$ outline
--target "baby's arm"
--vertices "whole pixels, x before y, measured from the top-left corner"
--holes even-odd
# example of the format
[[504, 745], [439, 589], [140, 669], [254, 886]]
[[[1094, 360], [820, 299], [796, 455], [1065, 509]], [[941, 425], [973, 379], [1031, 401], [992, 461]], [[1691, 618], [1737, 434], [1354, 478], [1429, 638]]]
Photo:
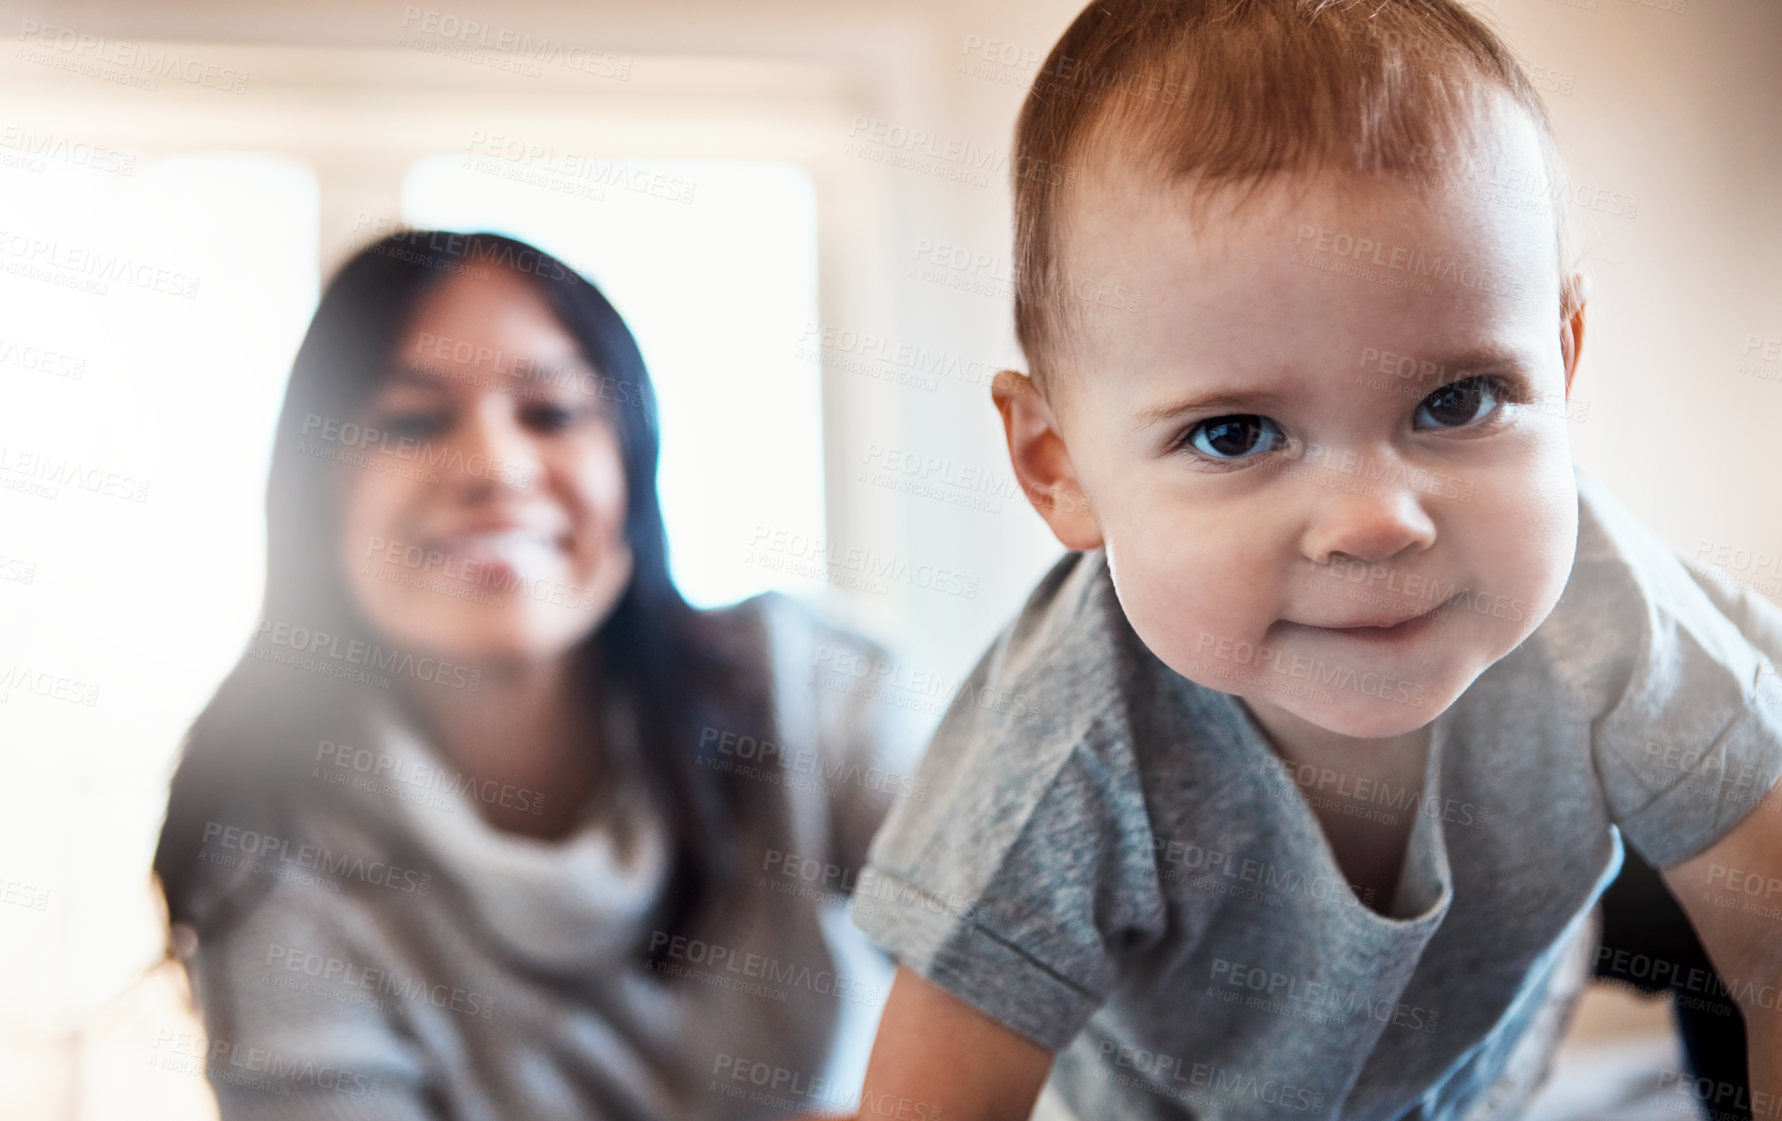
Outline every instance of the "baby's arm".
[[1052, 1062], [1052, 1053], [908, 969], [899, 965], [883, 1011], [865, 1079], [856, 1121], [882, 1116], [917, 1118], [932, 1121], [1028, 1121]]
[[904, 1101], [929, 1107], [887, 1115], [939, 1118], [945, 1121], [1027, 1121], [1052, 1062], [1052, 1053], [901, 965], [887, 1000], [865, 1079], [859, 1115], [876, 1117], [875, 1103]]
[[1670, 890], [1685, 910], [1713, 961], [1741, 1008], [1747, 1029], [1749, 1078], [1755, 1101], [1782, 1102], [1782, 1012], [1762, 996], [1782, 990], [1782, 924], [1761, 909], [1746, 910], [1745, 903], [1782, 895], [1782, 784], [1777, 784], [1731, 832], [1697, 856], [1661, 872]]

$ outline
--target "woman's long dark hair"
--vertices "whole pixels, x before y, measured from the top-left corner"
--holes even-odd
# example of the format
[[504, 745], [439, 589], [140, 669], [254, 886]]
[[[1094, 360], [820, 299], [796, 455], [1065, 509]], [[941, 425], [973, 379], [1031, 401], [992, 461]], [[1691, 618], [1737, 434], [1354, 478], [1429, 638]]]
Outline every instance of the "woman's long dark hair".
[[741, 798], [714, 758], [710, 729], [764, 729], [766, 686], [714, 617], [689, 607], [671, 580], [656, 481], [659, 441], [654, 394], [636, 340], [618, 313], [593, 284], [536, 247], [494, 234], [406, 231], [373, 244], [350, 259], [328, 283], [293, 365], [277, 426], [267, 491], [267, 577], [259, 633], [191, 727], [176, 771], [153, 865], [173, 924], [188, 924], [202, 937], [242, 910], [246, 887], [209, 891], [203, 839], [225, 825], [288, 837], [302, 793], [318, 787], [297, 777], [315, 765], [318, 740], [332, 738], [363, 702], [365, 685], [287, 664], [325, 645], [323, 661], [354, 641], [376, 644], [354, 604], [340, 559], [343, 487], [351, 473], [353, 435], [333, 440], [372, 397], [393, 362], [414, 309], [427, 291], [448, 278], [510, 270], [533, 286], [581, 348], [619, 427], [628, 498], [625, 531], [634, 559], [633, 576], [614, 609], [574, 657], [591, 705], [596, 695], [623, 696], [634, 714], [642, 750], [636, 763], [673, 841], [673, 869], [656, 924], [669, 930], [690, 926], [737, 877], [734, 840]]

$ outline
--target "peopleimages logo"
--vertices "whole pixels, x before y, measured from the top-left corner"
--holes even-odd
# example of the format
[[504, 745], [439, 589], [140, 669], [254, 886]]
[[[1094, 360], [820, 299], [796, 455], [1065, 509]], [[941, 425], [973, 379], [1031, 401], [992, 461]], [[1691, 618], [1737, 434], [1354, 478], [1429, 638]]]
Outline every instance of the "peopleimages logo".
[[478, 780], [459, 771], [417, 759], [408, 759], [324, 739], [318, 741], [312, 778], [397, 798], [405, 802], [438, 808], [450, 806], [453, 798], [462, 798], [538, 815], [543, 811], [544, 795], [540, 792], [491, 780]]
[[[467, 456], [460, 449], [444, 444], [423, 442], [412, 436], [395, 434], [373, 427], [307, 413], [302, 427], [299, 450], [311, 454], [321, 454], [313, 442], [318, 439], [326, 444], [362, 453], [366, 457], [375, 454], [387, 455], [433, 470], [451, 471], [499, 481], [509, 486], [523, 488], [530, 483], [530, 470], [478, 453]], [[362, 466], [365, 460], [335, 454], [323, 456]]]
[[69, 486], [90, 493], [140, 503], [146, 502], [151, 482], [38, 451], [0, 443], [0, 485], [9, 490], [19, 490], [52, 499], [60, 498], [59, 487]]
[[0, 904], [12, 905], [31, 910], [42, 911], [47, 909], [51, 896], [49, 889], [36, 887], [27, 883], [0, 878]]
[[845, 545], [813, 535], [757, 524], [749, 539], [745, 562], [772, 570], [857, 586], [873, 594], [885, 594], [889, 583], [904, 583], [919, 589], [975, 599], [980, 591], [980, 577], [926, 563], [917, 563], [867, 547]]
[[1299, 654], [1290, 654], [1277, 647], [1223, 638], [1203, 630], [1197, 645], [1197, 653], [1214, 657], [1223, 662], [1246, 666], [1300, 680], [1419, 707], [1424, 701], [1423, 683], [1413, 683]]
[[393, 1012], [400, 1007], [396, 1002], [374, 998], [394, 997], [397, 1001], [422, 1003], [475, 1018], [490, 1019], [496, 1014], [496, 998], [469, 990], [344, 959], [278, 943], [269, 943], [266, 961], [267, 972], [263, 980], [276, 986], [329, 998], [369, 996], [369, 1005]]
[[98, 705], [100, 686], [43, 671], [27, 665], [16, 663], [0, 670], [0, 704], [7, 703], [12, 695], [30, 695], [90, 707]]
[[127, 176], [133, 173], [137, 156], [133, 153], [126, 153], [77, 139], [73, 140], [54, 132], [40, 132], [27, 125], [0, 124], [0, 148], [18, 152], [37, 163], [41, 171], [42, 160], [49, 159], [102, 172]]
[[1208, 994], [1226, 1003], [1283, 1014], [1317, 1023], [1351, 1023], [1360, 1018], [1370, 1018], [1382, 1023], [1430, 1034], [1437, 1030], [1439, 1011], [1383, 998], [1360, 989], [1347, 989], [1327, 981], [1308, 979], [1218, 957], [1212, 961]]
[[1350, 884], [1343, 880], [1238, 855], [1194, 843], [1153, 834], [1154, 858], [1163, 864], [1159, 878], [1166, 883], [1186, 883], [1186, 887], [1260, 901], [1270, 906], [1280, 906], [1285, 893], [1297, 894], [1322, 901], [1343, 900], [1350, 894], [1371, 905], [1374, 889]]
[[848, 129], [848, 154], [976, 186], [988, 186], [991, 177], [1012, 173], [1016, 178], [1062, 185], [1077, 179], [1076, 169], [957, 137], [944, 136], [927, 129], [856, 115]]
[[390, 672], [433, 684], [475, 692], [479, 688], [481, 671], [430, 657], [416, 658], [408, 652], [392, 650], [358, 639], [345, 639], [329, 632], [262, 618], [256, 639], [291, 652], [296, 658], [281, 656], [282, 651], [255, 650], [255, 655], [274, 662], [287, 662], [331, 676], [376, 683], [373, 672]]
[[504, 62], [500, 69], [516, 71], [537, 78], [545, 65], [559, 66], [594, 76], [628, 81], [634, 63], [631, 59], [506, 26], [495, 25], [432, 8], [407, 5], [400, 25], [406, 30], [399, 44], [480, 63]]
[[910, 668], [902, 664], [858, 651], [818, 644], [813, 660], [812, 683], [829, 689], [939, 715], [950, 706], [963, 704], [1013, 717], [1053, 718], [1056, 714], [1042, 698], [994, 686], [970, 677], [951, 678], [930, 670]]
[[149, 1066], [170, 1072], [207, 1077], [212, 1083], [229, 1083], [274, 1097], [290, 1096], [295, 1089], [330, 1092], [373, 1101], [381, 1095], [383, 1079], [352, 1070], [281, 1053], [276, 1049], [259, 1046], [247, 1046], [228, 1039], [164, 1028], [158, 1031]]
[[473, 130], [463, 168], [600, 202], [609, 187], [669, 202], [691, 205], [695, 200], [698, 183], [641, 164], [592, 155], [557, 151], [553, 146], [518, 137], [487, 133]]
[[671, 976], [684, 976], [703, 983], [725, 982], [740, 978], [761, 982], [758, 986], [721, 984], [721, 987], [734, 987], [784, 1003], [786, 989], [757, 992], [759, 986], [787, 986], [860, 1004], [878, 1004], [881, 994], [880, 987], [829, 969], [815, 969], [798, 962], [781, 961], [773, 956], [659, 930], [652, 932], [650, 951], [666, 959], [656, 966], [656, 972]]
[[294, 843], [288, 839], [216, 821], [206, 821], [201, 836], [205, 859], [212, 863], [259, 873], [277, 872], [281, 867], [319, 872], [335, 881], [351, 880], [408, 894], [425, 895], [429, 893], [432, 875], [379, 860], [371, 860], [349, 853], [337, 853], [314, 843]]
[[[1307, 801], [1367, 820], [1398, 821], [1397, 812], [1414, 812], [1433, 819], [1468, 827], [1484, 827], [1492, 817], [1489, 809], [1473, 803], [1424, 792], [1419, 787], [1401, 786], [1367, 776], [1355, 776], [1307, 762], [1294, 762], [1282, 759], [1277, 761], [1284, 775], [1300, 789]], [[1365, 807], [1381, 807], [1394, 812], [1378, 813]]]
[[900, 797], [924, 800], [928, 783], [875, 766], [862, 767], [859, 762], [808, 748], [802, 748], [706, 725], [702, 731], [699, 745], [702, 752], [714, 747], [719, 758], [702, 757], [701, 763], [711, 769], [774, 781], [770, 776], [782, 771], [791, 776], [802, 776], [817, 780], [825, 789], [837, 783], [851, 785]]
[[196, 298], [200, 277], [134, 259], [126, 253], [66, 243], [26, 231], [0, 229], [0, 259], [9, 273], [55, 282], [72, 282], [65, 285], [100, 295], [108, 294], [112, 282], [186, 299]]
[[[1207, 1063], [1188, 1063], [1178, 1056], [1124, 1044], [1110, 1039], [1099, 1043], [1099, 1054], [1103, 1064], [1099, 1071], [1102, 1080], [1121, 1085], [1139, 1085], [1153, 1090], [1161, 1088], [1181, 1100], [1211, 1105], [1217, 1100], [1248, 1099], [1287, 1110], [1304, 1112], [1321, 1111], [1326, 1103], [1323, 1092], [1289, 1083], [1276, 1078]], [[1122, 1075], [1123, 1070], [1133, 1071], [1136, 1075]]]
[[[1426, 295], [1435, 292], [1430, 282], [1455, 282], [1468, 289], [1487, 291], [1520, 292], [1527, 282], [1519, 276], [1497, 272], [1441, 254], [1428, 254], [1416, 248], [1393, 244], [1309, 224], [1299, 224], [1294, 244], [1296, 264], [1302, 252], [1307, 255], [1306, 263], [1324, 259], [1373, 266], [1386, 271], [1381, 275], [1400, 287], [1412, 287]], [[1310, 257], [1313, 252], [1322, 256]]]
[[181, 54], [179, 49], [157, 44], [136, 43], [78, 31], [73, 28], [22, 19], [19, 34], [24, 43], [15, 56], [34, 63], [153, 91], [158, 90], [158, 79], [167, 78], [236, 95], [245, 93], [250, 76], [245, 72]]
[[[367, 564], [363, 570], [384, 579], [493, 606], [502, 605], [509, 594], [587, 612], [601, 609], [603, 601], [597, 592], [545, 577], [527, 577], [516, 572], [504, 562], [475, 560], [441, 549], [370, 536], [361, 557], [376, 564]], [[392, 572], [397, 569], [408, 569], [413, 580]], [[490, 594], [476, 595], [476, 589], [487, 589]]]

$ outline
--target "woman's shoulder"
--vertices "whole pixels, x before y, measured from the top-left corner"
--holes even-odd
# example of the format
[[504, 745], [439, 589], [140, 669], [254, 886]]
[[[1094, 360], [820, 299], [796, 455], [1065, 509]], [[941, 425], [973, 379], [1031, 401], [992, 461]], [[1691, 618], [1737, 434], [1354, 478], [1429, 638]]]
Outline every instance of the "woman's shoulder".
[[778, 591], [766, 591], [730, 605], [709, 610], [705, 613], [714, 624], [726, 631], [754, 655], [774, 655], [783, 653], [789, 648], [832, 656], [840, 650], [855, 657], [862, 654], [887, 655], [888, 647], [818, 606]]
[[790, 739], [807, 735], [832, 750], [845, 742], [860, 747], [863, 739], [903, 739], [904, 724], [921, 723], [922, 713], [935, 708], [923, 690], [908, 688], [912, 672], [892, 646], [818, 606], [779, 592], [764, 592], [719, 611], [742, 642], [741, 654], [763, 669], [778, 712], [781, 729]]
[[241, 815], [239, 821], [220, 820], [207, 823], [197, 859], [203, 871], [196, 889], [203, 913], [240, 917], [269, 911], [285, 915], [298, 911], [330, 911], [372, 905], [390, 895], [406, 898], [430, 893], [436, 885], [412, 844], [389, 827], [390, 809], [362, 791], [334, 785], [332, 778], [291, 795], [282, 814], [264, 818]]
[[906, 688], [909, 671], [889, 645], [816, 606], [780, 592], [765, 592], [712, 613], [748, 636], [746, 656], [757, 660], [771, 695], [782, 765], [819, 774], [901, 773], [913, 767], [937, 707], [923, 691]]

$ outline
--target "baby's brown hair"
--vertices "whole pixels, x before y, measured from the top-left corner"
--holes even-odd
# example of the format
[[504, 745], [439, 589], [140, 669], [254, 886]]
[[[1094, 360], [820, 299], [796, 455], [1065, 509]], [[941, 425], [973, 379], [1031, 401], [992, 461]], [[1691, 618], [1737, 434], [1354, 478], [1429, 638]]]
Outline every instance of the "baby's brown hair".
[[[1485, 113], [1486, 93], [1501, 90], [1536, 123], [1547, 185], [1513, 204], [1543, 200], [1553, 211], [1563, 321], [1583, 299], [1572, 270], [1569, 213], [1563, 201], [1564, 171], [1544, 104], [1515, 56], [1494, 31], [1455, 0], [1092, 0], [1057, 42], [1031, 87], [1017, 121], [1013, 168], [1078, 169], [1092, 154], [1115, 153], [1108, 139], [1120, 138], [1116, 161], [1138, 172], [1198, 188], [1257, 187], [1281, 175], [1344, 171], [1451, 189], [1465, 183], [1475, 196], [1493, 189], [1463, 165], [1465, 141]], [[1048, 348], [1067, 335], [1075, 302], [1059, 262], [1068, 191], [1094, 176], [1015, 174], [1016, 334], [1042, 387]]]

